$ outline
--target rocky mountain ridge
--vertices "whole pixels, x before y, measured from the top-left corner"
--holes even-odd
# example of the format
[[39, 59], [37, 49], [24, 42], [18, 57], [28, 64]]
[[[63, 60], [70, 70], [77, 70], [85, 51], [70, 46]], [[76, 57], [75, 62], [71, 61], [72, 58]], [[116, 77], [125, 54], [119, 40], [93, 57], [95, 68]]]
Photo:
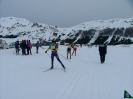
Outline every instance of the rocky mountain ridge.
[[81, 24], [71, 27], [67, 28], [63, 28], [55, 26], [45, 24], [36, 22], [37, 23], [32, 23], [32, 22], [25, 19], [12, 17], [2, 17], [4, 18], [0, 18], [0, 37], [3, 38], [10, 38], [29, 39], [33, 40], [36, 39], [44, 39], [48, 41], [54, 40], [59, 41], [64, 41], [68, 43], [88, 44], [92, 43], [95, 44], [105, 43], [113, 45], [118, 44], [133, 44], [133, 17], [125, 19], [117, 19], [103, 20], [99, 20], [81, 23]]

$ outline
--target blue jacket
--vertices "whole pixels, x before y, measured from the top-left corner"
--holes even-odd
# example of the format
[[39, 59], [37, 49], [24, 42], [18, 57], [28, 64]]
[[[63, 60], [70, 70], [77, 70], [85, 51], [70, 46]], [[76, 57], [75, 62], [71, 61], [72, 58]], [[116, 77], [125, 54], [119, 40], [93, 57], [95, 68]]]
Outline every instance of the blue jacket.
[[20, 43], [19, 45], [19, 41], [16, 41], [15, 43], [15, 47], [19, 47]]

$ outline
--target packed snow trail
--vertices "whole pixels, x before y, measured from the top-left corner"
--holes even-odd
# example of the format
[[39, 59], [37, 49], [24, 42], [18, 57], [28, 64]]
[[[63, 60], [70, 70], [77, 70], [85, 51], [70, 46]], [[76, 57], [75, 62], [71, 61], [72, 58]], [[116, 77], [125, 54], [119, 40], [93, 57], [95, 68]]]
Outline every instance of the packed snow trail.
[[[45, 49], [39, 49], [39, 54], [36, 53], [34, 46], [32, 50], [32, 55], [24, 56], [20, 55], [16, 55], [14, 49], [0, 50], [0, 90], [0, 99], [108, 99], [123, 99], [124, 91], [125, 89], [133, 96], [132, 82], [133, 84], [133, 65], [132, 67], [133, 61], [133, 51], [132, 53], [133, 46], [126, 47], [120, 46], [108, 46], [107, 51], [106, 59], [104, 64], [101, 64], [98, 49], [98, 47], [92, 47], [83, 46], [81, 49], [80, 46], [77, 50], [77, 56], [72, 56], [71, 62], [67, 61], [66, 59], [59, 55], [60, 59], [65, 66], [67, 71], [64, 73], [62, 67], [55, 57], [54, 62], [54, 67], [58, 67], [46, 73], [42, 72], [42, 71], [47, 69], [51, 67], [51, 58], [45, 54]], [[66, 46], [59, 46], [59, 52], [66, 58]], [[51, 53], [49, 50], [48, 54], [50, 55]]]

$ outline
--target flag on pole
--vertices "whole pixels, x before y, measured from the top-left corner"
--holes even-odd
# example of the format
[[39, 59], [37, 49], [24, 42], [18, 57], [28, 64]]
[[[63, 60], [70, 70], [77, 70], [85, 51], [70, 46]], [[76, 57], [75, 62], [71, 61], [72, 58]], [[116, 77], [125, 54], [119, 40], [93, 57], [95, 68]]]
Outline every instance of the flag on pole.
[[133, 98], [125, 89], [124, 92], [124, 99], [133, 99]]

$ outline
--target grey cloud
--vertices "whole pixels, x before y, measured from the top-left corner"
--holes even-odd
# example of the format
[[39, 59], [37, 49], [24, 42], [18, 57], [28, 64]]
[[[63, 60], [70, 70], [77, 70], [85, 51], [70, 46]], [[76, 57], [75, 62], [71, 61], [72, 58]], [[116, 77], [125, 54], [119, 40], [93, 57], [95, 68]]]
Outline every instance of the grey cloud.
[[25, 18], [33, 22], [38, 22], [46, 24], [59, 26], [62, 27], [69, 27], [85, 22], [96, 20], [103, 20], [115, 18], [124, 18], [133, 17], [133, 9], [132, 4], [133, 4], [132, 0], [1, 0], [0, 7], [0, 17], [5, 17], [12, 16], [21, 18]]

